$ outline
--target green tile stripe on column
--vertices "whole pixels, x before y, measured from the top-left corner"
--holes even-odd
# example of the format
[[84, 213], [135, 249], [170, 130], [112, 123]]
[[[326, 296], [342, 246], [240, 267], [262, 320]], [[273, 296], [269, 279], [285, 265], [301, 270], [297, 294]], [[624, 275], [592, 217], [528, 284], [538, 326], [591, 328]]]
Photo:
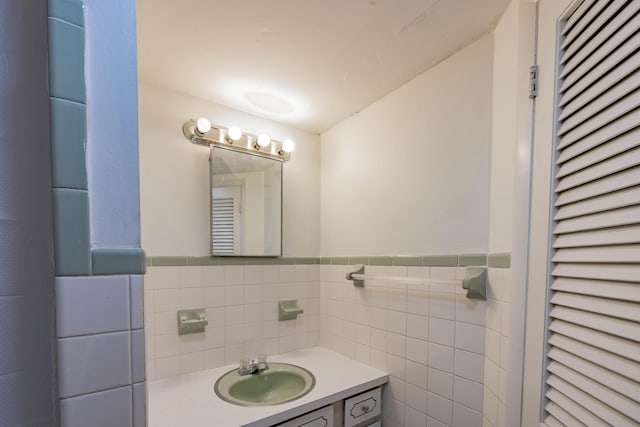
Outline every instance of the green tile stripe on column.
[[60, 189], [53, 189], [54, 239], [56, 276], [66, 276], [87, 275], [91, 274], [89, 220], [88, 191], [84, 190]]
[[86, 95], [84, 69], [84, 52], [85, 32], [83, 28], [55, 18], [48, 18], [49, 32], [49, 74], [50, 96], [82, 103], [86, 103]]
[[91, 250], [92, 262], [92, 275], [136, 274], [144, 274], [146, 270], [145, 256], [143, 250], [139, 248], [94, 248]]
[[48, 0], [48, 13], [50, 17], [54, 17], [63, 20], [81, 27], [84, 27], [84, 15], [83, 0]]
[[82, 104], [58, 98], [50, 98], [51, 132], [52, 160], [52, 182], [54, 188], [67, 188], [87, 190], [86, 157], [86, 106]]

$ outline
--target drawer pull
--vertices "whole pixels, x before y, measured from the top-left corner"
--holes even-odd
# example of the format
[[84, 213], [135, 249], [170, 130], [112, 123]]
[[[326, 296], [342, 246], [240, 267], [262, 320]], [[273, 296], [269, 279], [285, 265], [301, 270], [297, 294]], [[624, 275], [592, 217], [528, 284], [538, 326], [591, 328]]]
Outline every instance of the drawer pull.
[[[355, 419], [364, 415], [372, 411], [376, 406], [377, 402], [375, 398], [372, 397], [356, 403], [352, 406], [350, 413], [351, 417]], [[357, 411], [360, 413], [356, 416]]]

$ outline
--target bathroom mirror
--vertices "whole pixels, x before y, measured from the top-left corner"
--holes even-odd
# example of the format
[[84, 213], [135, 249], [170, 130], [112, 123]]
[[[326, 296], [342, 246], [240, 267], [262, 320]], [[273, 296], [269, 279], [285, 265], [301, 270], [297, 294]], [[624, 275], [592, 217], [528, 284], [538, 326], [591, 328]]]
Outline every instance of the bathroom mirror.
[[212, 146], [210, 160], [211, 238], [211, 253], [215, 256], [281, 256], [282, 161]]

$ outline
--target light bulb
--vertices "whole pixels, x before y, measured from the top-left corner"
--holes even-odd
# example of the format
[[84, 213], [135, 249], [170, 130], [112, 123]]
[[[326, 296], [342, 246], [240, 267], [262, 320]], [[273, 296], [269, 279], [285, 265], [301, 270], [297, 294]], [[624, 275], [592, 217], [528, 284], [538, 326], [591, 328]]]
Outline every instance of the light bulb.
[[265, 147], [269, 145], [271, 141], [271, 139], [269, 135], [265, 133], [263, 133], [259, 135], [258, 134], [257, 143], [260, 147]]
[[287, 153], [291, 153], [295, 148], [295, 143], [293, 140], [289, 139], [288, 139], [283, 142], [281, 147], [282, 151], [286, 152]]
[[228, 136], [231, 140], [235, 141], [239, 140], [242, 136], [242, 132], [240, 128], [236, 126], [233, 126], [229, 128], [227, 132]]
[[206, 118], [202, 117], [196, 120], [196, 128], [199, 133], [202, 134], [209, 132], [211, 129], [211, 122]]

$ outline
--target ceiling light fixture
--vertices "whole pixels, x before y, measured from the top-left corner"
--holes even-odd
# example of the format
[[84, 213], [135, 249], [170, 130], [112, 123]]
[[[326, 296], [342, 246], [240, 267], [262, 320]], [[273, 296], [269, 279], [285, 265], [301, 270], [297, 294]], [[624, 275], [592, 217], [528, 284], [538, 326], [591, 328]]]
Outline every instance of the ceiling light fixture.
[[273, 140], [268, 134], [264, 133], [257, 135], [243, 133], [239, 127], [235, 126], [229, 128], [211, 124], [211, 121], [203, 117], [196, 120], [190, 119], [183, 124], [183, 134], [193, 144], [209, 146], [214, 146], [268, 158], [284, 162], [290, 159], [291, 153], [294, 149], [295, 143], [290, 139], [283, 141]]

